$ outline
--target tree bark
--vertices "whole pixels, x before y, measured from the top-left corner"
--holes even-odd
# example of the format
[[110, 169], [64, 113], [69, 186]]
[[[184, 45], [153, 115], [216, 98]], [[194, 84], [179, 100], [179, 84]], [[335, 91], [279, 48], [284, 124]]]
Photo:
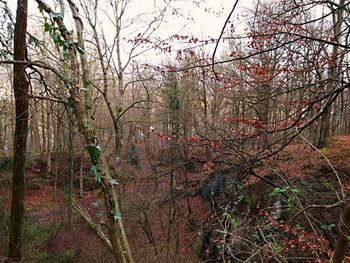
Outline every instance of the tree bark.
[[345, 205], [342, 212], [341, 217], [339, 224], [339, 236], [337, 241], [335, 245], [335, 249], [333, 257], [333, 263], [341, 263], [343, 262], [343, 258], [348, 247], [348, 237], [350, 234], [350, 230], [349, 232], [350, 226], [350, 207], [349, 205]]
[[52, 142], [51, 141], [51, 136], [52, 132], [51, 127], [51, 116], [52, 106], [50, 101], [46, 101], [46, 110], [47, 108], [46, 116], [46, 120], [47, 134], [46, 139], [47, 137], [47, 163], [46, 176], [50, 178], [52, 166], [51, 163], [51, 151], [52, 153], [51, 146]]
[[42, 143], [42, 150], [41, 154], [43, 155], [45, 154], [47, 149], [46, 142], [47, 142], [46, 135], [46, 124], [45, 115], [46, 117], [45, 110], [45, 100], [42, 100], [41, 102], [42, 106], [41, 111], [41, 125]]
[[72, 116], [68, 116], [68, 127], [69, 131], [68, 140], [68, 153], [69, 173], [69, 177], [67, 186], [68, 204], [68, 226], [72, 228], [73, 208], [73, 190], [74, 170], [74, 147], [73, 143], [74, 131], [74, 127], [73, 120]]
[[[29, 115], [28, 111], [29, 103], [29, 95], [28, 97], [29, 84], [25, 72], [25, 64], [14, 64], [13, 84], [14, 90], [16, 118], [15, 124], [14, 147], [14, 159], [12, 183], [12, 195], [9, 241], [8, 259], [15, 261], [20, 261], [22, 257], [21, 251], [22, 245], [23, 226], [25, 209], [24, 205], [25, 195], [25, 172], [26, 150], [28, 127], [28, 119]], [[27, 16], [28, 0], [18, 0], [17, 7], [14, 41], [14, 60], [25, 61], [26, 44]]]

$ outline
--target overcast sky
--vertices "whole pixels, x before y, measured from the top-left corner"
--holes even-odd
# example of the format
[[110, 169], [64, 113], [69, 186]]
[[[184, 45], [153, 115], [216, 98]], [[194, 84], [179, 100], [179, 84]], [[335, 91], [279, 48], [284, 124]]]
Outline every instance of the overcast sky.
[[[161, 27], [157, 31], [154, 35], [162, 39], [165, 39], [175, 34], [184, 35], [192, 35], [201, 39], [218, 38], [226, 19], [234, 5], [235, 0], [207, 0], [203, 1], [185, 0], [175, 0], [171, 2], [170, 7], [176, 9], [176, 15], [169, 14], [165, 17]], [[152, 12], [156, 8], [161, 9], [170, 1], [158, 0], [133, 0], [130, 5], [126, 13], [129, 18], [144, 12]], [[241, 16], [245, 9], [251, 7], [252, 0], [239, 0], [238, 4], [233, 17]], [[173, 43], [172, 50], [180, 49], [187, 45]], [[208, 52], [212, 52], [215, 44], [206, 47]], [[149, 51], [148, 56], [149, 60], [153, 58], [153, 53]], [[242, 26], [238, 24], [238, 20], [236, 18], [235, 27], [239, 28]], [[221, 49], [219, 48], [219, 54]]]
[[[168, 10], [161, 27], [152, 35], [161, 39], [166, 39], [174, 34], [185, 35], [192, 35], [199, 38], [218, 38], [223, 25], [234, 4], [235, 0], [171, 0], [131, 0], [125, 14], [125, 20], [131, 19], [141, 14], [149, 14], [143, 16], [141, 20], [126, 29], [122, 33], [122, 37], [126, 39], [123, 44], [125, 48], [125, 53], [128, 53], [128, 45], [127, 40], [132, 38], [137, 35], [138, 30], [142, 31], [142, 27], [146, 27], [148, 22], [156, 14], [156, 10], [162, 10], [166, 5]], [[104, 26], [107, 33], [109, 29], [107, 14], [108, 10], [102, 4], [104, 1], [100, 0], [101, 4], [101, 14], [99, 18]], [[239, 0], [238, 7], [234, 13], [234, 17], [242, 13], [243, 9], [251, 6], [251, 0]], [[40, 15], [39, 14], [35, 0], [29, 0], [30, 19]], [[10, 0], [9, 4], [14, 14], [16, 7], [16, 1]], [[35, 27], [41, 26], [32, 20], [29, 24], [29, 31]], [[145, 56], [148, 60], [154, 56], [154, 52], [151, 51]], [[173, 49], [181, 48], [180, 44], [174, 44]], [[210, 52], [213, 47], [208, 46], [206, 51]], [[237, 24], [235, 25], [238, 29], [241, 26]], [[48, 3], [52, 3], [52, 0], [47, 0]], [[76, 0], [77, 4], [80, 1]]]

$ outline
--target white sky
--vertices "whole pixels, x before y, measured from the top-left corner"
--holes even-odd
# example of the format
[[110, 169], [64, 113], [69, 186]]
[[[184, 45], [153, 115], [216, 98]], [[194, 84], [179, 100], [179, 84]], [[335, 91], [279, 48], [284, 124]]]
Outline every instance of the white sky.
[[[168, 12], [161, 26], [152, 36], [161, 39], [166, 39], [175, 34], [184, 35], [192, 35], [199, 38], [217, 38], [221, 31], [223, 25], [235, 2], [235, 0], [168, 0], [131, 0], [125, 14], [125, 21], [136, 17], [140, 14], [146, 13], [147, 15], [142, 16], [143, 20], [138, 23], [133, 23], [133, 25], [122, 32], [122, 38], [130, 39], [136, 36], [139, 30], [147, 26], [149, 21], [156, 14], [156, 10], [162, 10], [167, 3], [170, 3], [167, 8]], [[109, 29], [108, 20], [106, 13], [108, 14], [108, 8], [102, 7], [103, 0], [100, 0], [101, 4], [101, 17], [99, 17], [107, 34]], [[234, 17], [242, 13], [242, 8], [251, 7], [252, 0], [239, 0], [238, 8], [235, 10]], [[35, 0], [29, 0], [29, 6], [30, 18], [40, 16]], [[155, 55], [155, 51], [150, 51], [143, 55], [144, 60], [159, 60], [159, 54]], [[9, 5], [15, 15], [16, 4], [16, 0], [9, 0]], [[129, 50], [130, 45], [126, 41], [123, 44], [125, 52], [124, 57], [125, 60]], [[188, 44], [174, 44], [172, 49], [180, 49], [183, 47], [188, 47]], [[29, 31], [34, 27], [40, 26], [32, 20], [29, 24]], [[207, 52], [212, 52], [214, 45], [207, 46]], [[176, 9], [177, 15], [170, 14]], [[52, 4], [52, 0], [46, 1]], [[234, 26], [239, 28], [239, 24]], [[76, 0], [76, 4], [80, 1]]]
[[[218, 38], [226, 19], [234, 5], [235, 0], [207, 0], [203, 1], [185, 0], [174, 0], [170, 2], [172, 7], [179, 13], [177, 15], [173, 15], [169, 12], [161, 26], [153, 36], [157, 36], [161, 39], [166, 39], [175, 34], [182, 35], [192, 35], [201, 39]], [[165, 5], [164, 3], [170, 0], [132, 0], [132, 1], [126, 13], [126, 17], [131, 17], [144, 12], [150, 13], [156, 9], [154, 8], [163, 9]], [[252, 4], [252, 0], [240, 0], [233, 16], [241, 15], [244, 8], [249, 8]], [[189, 46], [188, 44], [173, 43], [172, 50], [180, 49]], [[148, 52], [148, 56], [145, 57], [149, 60], [159, 59], [159, 56], [155, 57], [153, 52]], [[206, 52], [212, 52], [215, 44], [206, 46]], [[239, 29], [240, 25], [234, 25]], [[171, 57], [175, 57], [174, 53]], [[160, 56], [164, 58], [165, 56]]]

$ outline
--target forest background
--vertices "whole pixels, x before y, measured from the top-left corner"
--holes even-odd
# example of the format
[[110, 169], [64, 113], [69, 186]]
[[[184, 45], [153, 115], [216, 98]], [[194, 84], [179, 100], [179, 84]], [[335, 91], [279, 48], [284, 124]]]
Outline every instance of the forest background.
[[[344, 0], [266, 1], [145, 1], [142, 6], [138, 1], [124, 0], [87, 1], [83, 0], [32, 1], [18, 0], [17, 4], [1, 0], [0, 61], [1, 68], [0, 105], [1, 186], [3, 190], [1, 210], [5, 217], [1, 225], [8, 246], [4, 252], [7, 261], [36, 260], [40, 257], [60, 256], [58, 260], [92, 260], [94, 253], [80, 247], [60, 254], [53, 247], [60, 233], [67, 235], [76, 227], [87, 226], [92, 230], [76, 230], [76, 236], [88, 233], [97, 235], [101, 246], [106, 250], [106, 262], [162, 262], [207, 260], [253, 262], [308, 260], [322, 262], [325, 258], [341, 263], [347, 253], [350, 222], [350, 208], [347, 195], [349, 175], [347, 137], [350, 131], [349, 106], [349, 19], [350, 3]], [[31, 243], [37, 254], [25, 249], [28, 226], [38, 229], [38, 225], [50, 227], [50, 236]], [[41, 199], [46, 208], [29, 205], [32, 197], [44, 192], [44, 188], [53, 194]], [[141, 244], [143, 249], [139, 254], [136, 248]], [[44, 216], [50, 210], [53, 218]]]

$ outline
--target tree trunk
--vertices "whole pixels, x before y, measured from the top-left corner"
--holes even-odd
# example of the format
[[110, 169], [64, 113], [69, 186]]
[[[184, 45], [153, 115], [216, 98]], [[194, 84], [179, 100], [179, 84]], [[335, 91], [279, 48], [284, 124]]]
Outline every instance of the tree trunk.
[[[264, 83], [258, 87], [257, 92], [257, 97], [259, 101], [258, 100], [257, 111], [257, 116], [259, 120], [264, 127], [267, 127], [269, 123], [270, 107], [270, 101], [269, 97], [271, 92], [270, 93], [271, 88], [268, 84]], [[262, 134], [260, 135], [261, 139], [261, 149], [265, 149], [269, 144], [268, 137], [266, 133], [264, 132], [266, 128], [263, 128], [259, 130], [261, 130]]]
[[330, 128], [331, 130], [330, 123], [330, 117], [331, 119], [330, 110], [328, 109], [326, 109], [323, 114], [320, 121], [320, 128], [318, 141], [317, 146], [317, 148], [320, 148], [327, 147], [330, 134]]
[[41, 109], [41, 125], [42, 143], [42, 151], [41, 153], [42, 155], [45, 154], [47, 149], [46, 144], [47, 140], [46, 139], [46, 129], [45, 110], [45, 100], [42, 100], [41, 103], [42, 108]]
[[333, 257], [333, 263], [342, 263], [343, 258], [346, 251], [348, 247], [348, 237], [350, 234], [350, 230], [349, 232], [350, 226], [350, 207], [349, 205], [345, 205], [342, 212], [341, 217], [339, 224], [339, 236], [337, 241], [335, 245], [335, 249]]
[[68, 226], [70, 227], [72, 226], [72, 222], [73, 202], [73, 189], [74, 169], [74, 150], [73, 152], [74, 147], [73, 142], [74, 130], [74, 126], [72, 118], [72, 116], [71, 116], [69, 117], [68, 118], [68, 127], [69, 131], [68, 140], [68, 153], [69, 173], [69, 177], [67, 186], [68, 204]]
[[[87, 114], [84, 101], [81, 90], [80, 66], [77, 56], [77, 51], [73, 45], [68, 48], [70, 61], [70, 80], [64, 84], [69, 86], [70, 101], [71, 101], [74, 109], [74, 113], [78, 127], [85, 140], [93, 166], [94, 173], [104, 196], [105, 204], [108, 215], [108, 220], [107, 225], [110, 241], [112, 245], [116, 263], [129, 263], [134, 262], [124, 229], [120, 211], [119, 202], [117, 195], [117, 186], [108, 165], [107, 161], [102, 153], [98, 139], [89, 114]], [[56, 23], [65, 42], [72, 43], [73, 39], [71, 34], [66, 27], [62, 17], [58, 16], [53, 18]], [[53, 11], [44, 0], [36, 0], [40, 7], [48, 13], [52, 13]]]
[[52, 166], [51, 163], [51, 143], [52, 145], [51, 138], [51, 116], [52, 107], [51, 102], [47, 101], [46, 103], [46, 107], [47, 113], [46, 118], [47, 136], [47, 163], [46, 176], [50, 178]]
[[[331, 59], [329, 66], [328, 75], [329, 80], [325, 88], [327, 93], [332, 91], [337, 84], [337, 80], [339, 80], [339, 64], [341, 64], [341, 59], [339, 59], [339, 45], [333, 45]], [[331, 111], [330, 106], [323, 114], [321, 120], [320, 132], [318, 144], [318, 148], [322, 148], [328, 146], [328, 140], [331, 134]], [[344, 14], [345, 0], [340, 0], [339, 3], [340, 8], [333, 14], [333, 26], [334, 42], [339, 44], [341, 39], [341, 35], [342, 25], [344, 21]]]
[[[12, 190], [11, 216], [10, 221], [8, 259], [15, 261], [20, 261], [22, 256], [21, 253], [24, 217], [25, 209], [24, 205], [25, 195], [25, 172], [26, 150], [28, 127], [28, 119], [29, 115], [28, 111], [29, 103], [29, 95], [28, 97], [29, 84], [26, 77], [24, 64], [14, 64], [13, 84], [14, 90], [16, 116], [14, 142], [14, 162], [13, 167]], [[14, 60], [25, 61], [26, 43], [27, 17], [27, 12], [28, 4], [27, 0], [18, 0], [17, 7], [14, 41]]]
[[81, 198], [83, 197], [84, 187], [84, 153], [82, 150], [81, 155], [80, 163], [79, 180], [79, 197]]

